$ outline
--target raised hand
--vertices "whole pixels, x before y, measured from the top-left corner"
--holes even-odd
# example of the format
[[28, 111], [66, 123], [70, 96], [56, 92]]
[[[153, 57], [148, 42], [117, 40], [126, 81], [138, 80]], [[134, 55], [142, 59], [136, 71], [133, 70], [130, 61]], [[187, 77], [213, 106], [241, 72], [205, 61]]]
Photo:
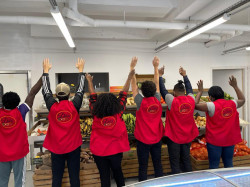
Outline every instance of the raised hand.
[[154, 67], [158, 68], [160, 60], [159, 59], [157, 56], [155, 56], [152, 63]]
[[158, 71], [159, 71], [159, 75], [160, 77], [164, 74], [165, 66], [161, 67]]
[[130, 64], [130, 70], [133, 70], [135, 67], [137, 63], [138, 59], [138, 57], [133, 57]]
[[76, 64], [76, 68], [80, 71], [78, 72], [83, 72], [84, 67], [85, 63], [84, 59], [80, 58], [78, 58], [78, 62]]
[[182, 77], [186, 76], [186, 70], [182, 68], [184, 67], [180, 67], [179, 70], [180, 75], [184, 76]]
[[43, 69], [44, 73], [48, 73], [52, 66], [49, 62], [49, 58], [45, 58], [43, 61]]
[[87, 72], [85, 76], [88, 82], [90, 81], [91, 83], [93, 80], [93, 76], [92, 76], [89, 74]]
[[229, 77], [229, 84], [234, 88], [238, 87], [237, 86], [237, 81], [235, 77], [234, 76], [230, 76], [232, 77]]
[[201, 81], [198, 81], [197, 86], [198, 86], [198, 90], [199, 92], [203, 92], [203, 80], [199, 80]]

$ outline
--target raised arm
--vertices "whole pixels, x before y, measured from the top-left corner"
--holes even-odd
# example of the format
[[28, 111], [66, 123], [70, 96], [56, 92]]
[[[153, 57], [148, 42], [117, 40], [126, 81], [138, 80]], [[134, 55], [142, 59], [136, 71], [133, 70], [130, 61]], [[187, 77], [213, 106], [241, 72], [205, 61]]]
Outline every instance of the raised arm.
[[201, 79], [200, 82], [199, 80], [197, 84], [198, 88], [198, 92], [195, 99], [195, 109], [206, 112], [208, 111], [207, 103], [199, 103], [201, 97], [203, 92], [203, 82]]
[[80, 58], [78, 58], [78, 62], [76, 64], [76, 68], [78, 69], [79, 73], [78, 78], [78, 82], [76, 91], [75, 96], [72, 102], [73, 102], [74, 105], [77, 111], [79, 112], [80, 109], [82, 104], [84, 92], [84, 90], [85, 84], [84, 86], [85, 77], [83, 73], [85, 63], [84, 59]]
[[42, 93], [44, 97], [45, 102], [48, 109], [49, 111], [51, 107], [55, 102], [56, 104], [56, 100], [53, 97], [53, 96], [52, 92], [50, 88], [49, 73], [48, 75], [50, 68], [51, 70], [52, 65], [49, 63], [49, 59], [47, 58], [48, 59], [44, 59], [43, 64], [43, 73], [44, 71], [42, 78], [43, 85], [42, 88]]
[[[139, 93], [136, 79], [135, 75], [133, 75], [131, 82], [131, 83], [132, 90], [133, 94], [134, 99], [138, 93]], [[138, 59], [137, 57], [133, 57], [131, 61], [130, 67], [130, 71], [134, 70], [137, 63]]]
[[90, 93], [90, 94], [95, 93], [94, 87], [93, 84], [93, 76], [89, 75], [91, 74], [86, 73], [86, 77], [88, 84], [88, 89]]
[[154, 80], [156, 87], [156, 92], [160, 93], [158, 92], [160, 92], [159, 81], [159, 70], [158, 69], [159, 65], [159, 61], [160, 61], [158, 57], [155, 56], [153, 60], [154, 72]]
[[230, 87], [231, 85], [234, 89], [237, 95], [238, 100], [236, 100], [237, 102], [238, 107], [237, 105], [238, 109], [239, 108], [244, 105], [245, 101], [245, 97], [243, 93], [239, 88], [237, 84], [237, 81], [235, 77], [234, 76], [230, 76], [232, 77], [229, 77], [229, 81]]
[[186, 94], [189, 95], [189, 94], [193, 94], [193, 91], [192, 86], [190, 82], [186, 73], [186, 70], [184, 69], [182, 68], [184, 67], [180, 67], [179, 72], [181, 76], [182, 74], [184, 82], [186, 90]]
[[124, 92], [128, 92], [130, 85], [132, 79], [135, 74], [135, 70], [134, 70], [130, 71], [130, 72], [124, 86], [123, 87], [122, 91]]
[[158, 70], [159, 72], [159, 82], [160, 92], [164, 100], [165, 100], [165, 96], [169, 93], [165, 87], [165, 86], [162, 76], [163, 76], [165, 67], [164, 66], [162, 67]]
[[25, 100], [25, 103], [31, 108], [32, 108], [34, 100], [34, 99], [36, 95], [39, 91], [42, 86], [42, 77], [40, 77], [40, 78], [37, 82], [31, 89], [28, 95]]

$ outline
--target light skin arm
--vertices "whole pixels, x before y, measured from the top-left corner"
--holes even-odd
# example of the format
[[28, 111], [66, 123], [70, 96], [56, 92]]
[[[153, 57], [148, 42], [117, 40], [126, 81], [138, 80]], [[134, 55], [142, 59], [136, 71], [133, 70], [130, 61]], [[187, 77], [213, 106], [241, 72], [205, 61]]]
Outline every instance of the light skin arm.
[[90, 94], [95, 93], [95, 92], [93, 84], [93, 76], [92, 76], [89, 74], [87, 72], [85, 76], [88, 82], [88, 89], [90, 93]]
[[159, 93], [160, 92], [159, 81], [159, 69], [158, 71], [159, 63], [160, 61], [158, 57], [154, 57], [153, 61], [154, 71], [154, 80], [156, 87], [156, 92]]
[[200, 82], [199, 80], [197, 84], [198, 88], [198, 92], [195, 99], [195, 109], [198, 109], [196, 110], [207, 112], [208, 110], [207, 104], [205, 103], [199, 103], [201, 97], [203, 92], [203, 82], [201, 79]]
[[229, 81], [230, 87], [231, 85], [234, 89], [237, 95], [238, 100], [236, 100], [238, 105], [238, 109], [239, 108], [244, 105], [245, 101], [245, 97], [243, 93], [239, 88], [237, 84], [237, 81], [235, 77], [234, 76], [230, 76], [232, 77], [229, 77]]
[[130, 85], [132, 79], [135, 74], [135, 70], [134, 70], [130, 71], [130, 72], [124, 86], [123, 87], [122, 91], [127, 92], [128, 92]]
[[49, 62], [49, 60], [47, 57], [45, 60], [44, 58], [43, 65], [43, 72], [45, 73], [49, 73], [49, 69], [50, 70], [52, 66]]
[[[136, 78], [134, 74], [131, 81], [131, 85], [133, 94], [133, 98], [137, 97], [136, 96], [139, 92], [138, 93], [138, 88]], [[130, 71], [135, 70], [135, 67], [137, 63], [138, 59], [137, 57], [133, 57], [131, 61], [130, 67]]]

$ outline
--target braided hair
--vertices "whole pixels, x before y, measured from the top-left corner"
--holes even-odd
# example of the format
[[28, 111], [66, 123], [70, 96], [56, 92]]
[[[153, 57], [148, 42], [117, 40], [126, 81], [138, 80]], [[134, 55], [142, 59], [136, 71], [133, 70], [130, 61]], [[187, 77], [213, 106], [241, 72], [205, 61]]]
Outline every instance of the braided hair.
[[181, 92], [185, 92], [185, 87], [183, 83], [185, 83], [181, 80], [178, 80], [178, 82], [174, 87], [174, 91]]
[[93, 108], [92, 114], [97, 117], [100, 118], [101, 118], [108, 116], [112, 116], [121, 112], [121, 107], [120, 103], [118, 99], [114, 94], [110, 93], [103, 93], [98, 96], [97, 100], [94, 105]]

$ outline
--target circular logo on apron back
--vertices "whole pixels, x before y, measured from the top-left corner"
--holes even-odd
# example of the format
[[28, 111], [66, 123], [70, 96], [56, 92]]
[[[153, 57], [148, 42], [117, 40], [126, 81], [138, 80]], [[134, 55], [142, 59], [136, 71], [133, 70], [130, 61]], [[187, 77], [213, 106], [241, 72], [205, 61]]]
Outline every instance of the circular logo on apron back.
[[230, 107], [226, 107], [225, 109], [224, 107], [221, 113], [223, 118], [230, 118], [233, 114], [233, 109]]
[[147, 110], [148, 113], [153, 114], [157, 113], [159, 110], [159, 106], [156, 104], [152, 104], [154, 105], [150, 105]]
[[68, 111], [61, 111], [57, 113], [56, 117], [57, 121], [62, 123], [66, 123], [70, 121], [71, 121], [72, 117], [72, 114]]
[[16, 119], [11, 116], [3, 116], [0, 120], [1, 124], [3, 127], [4, 128], [11, 128], [15, 126], [16, 124]]
[[181, 104], [179, 108], [179, 112], [182, 114], [187, 114], [192, 110], [192, 106], [188, 103], [184, 103], [182, 104]]
[[109, 117], [104, 117], [101, 121], [101, 123], [104, 127], [109, 128], [113, 128], [114, 127], [116, 123], [116, 119], [112, 116], [107, 116]]

